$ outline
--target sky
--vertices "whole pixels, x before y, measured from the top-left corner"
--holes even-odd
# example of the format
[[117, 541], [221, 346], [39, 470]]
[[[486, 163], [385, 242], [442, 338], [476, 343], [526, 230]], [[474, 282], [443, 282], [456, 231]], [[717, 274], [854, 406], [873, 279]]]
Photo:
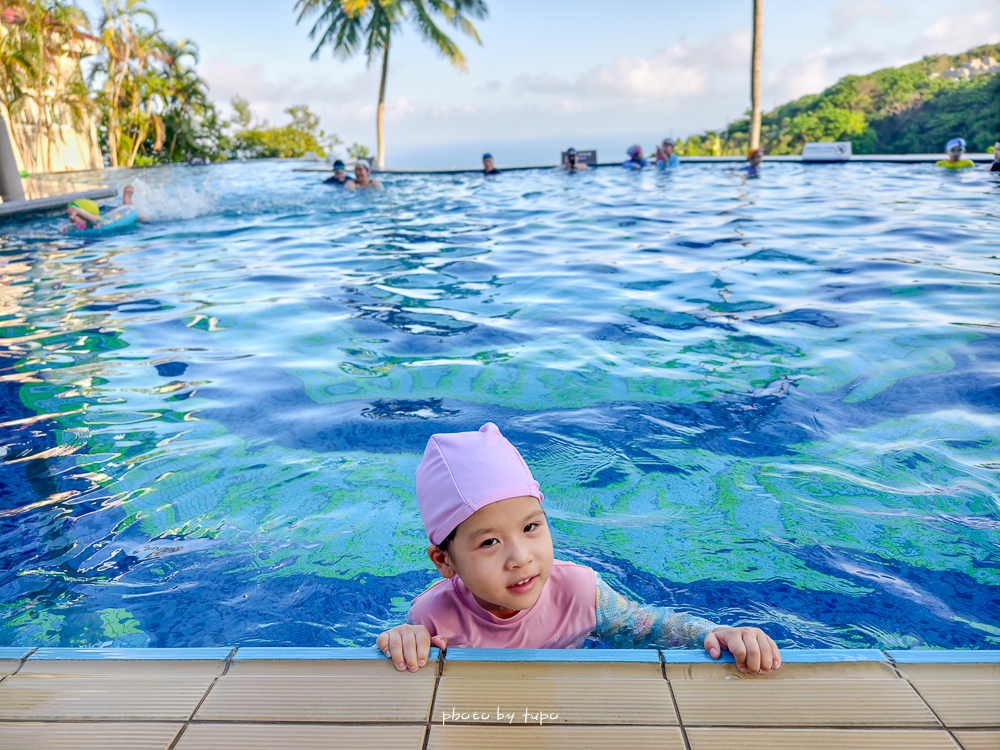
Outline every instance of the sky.
[[[408, 25], [392, 42], [386, 100], [386, 164], [388, 168], [477, 167], [483, 151], [492, 151], [500, 167], [553, 162], [564, 148], [597, 149], [601, 161], [623, 158], [631, 142], [650, 146], [661, 139], [723, 128], [750, 108], [749, 75], [753, 0], [709, 0], [703, 4], [668, 0], [619, 0], [613, 3], [582, 0], [487, 0], [489, 16], [475, 22], [482, 45], [453, 28], [451, 34], [467, 58], [467, 71], [456, 70]], [[167, 37], [194, 40], [200, 47], [199, 71], [225, 116], [233, 114], [228, 101], [238, 94], [248, 99], [255, 115], [273, 125], [286, 123], [285, 107], [303, 102], [321, 116], [321, 127], [348, 144], [358, 142], [375, 151], [375, 125], [380, 69], [362, 56], [342, 62], [325, 48], [313, 59], [312, 18], [298, 24], [294, 0], [146, 0]], [[993, 0], [813, 0], [765, 0], [761, 99], [765, 111], [802, 95], [819, 92], [844, 76], [909, 63], [931, 54], [957, 53], [985, 43], [1000, 43], [1000, 3]]]

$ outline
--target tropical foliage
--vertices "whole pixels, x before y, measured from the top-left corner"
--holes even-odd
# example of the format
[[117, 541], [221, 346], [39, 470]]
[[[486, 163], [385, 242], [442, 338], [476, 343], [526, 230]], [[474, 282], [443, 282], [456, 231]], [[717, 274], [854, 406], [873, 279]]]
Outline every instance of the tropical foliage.
[[288, 125], [271, 128], [265, 120], [251, 126], [252, 116], [248, 101], [236, 95], [230, 103], [236, 112], [238, 128], [233, 136], [224, 143], [224, 150], [227, 156], [245, 159], [283, 157], [300, 157], [308, 151], [325, 157], [324, 142], [332, 148], [341, 141], [335, 136], [328, 137], [319, 127], [320, 118], [309, 110], [308, 105], [295, 105], [284, 110], [292, 120]]
[[[806, 142], [850, 140], [854, 153], [939, 153], [948, 139], [958, 136], [965, 138], [971, 151], [990, 151], [997, 136], [1000, 121], [1000, 74], [984, 74], [968, 80], [953, 80], [934, 75], [975, 58], [1000, 57], [1000, 45], [984, 45], [959, 55], [927, 57], [918, 62], [895, 69], [889, 68], [863, 76], [847, 76], [820, 94], [805, 96], [763, 115], [761, 145], [768, 154], [799, 154]], [[713, 131], [693, 136], [678, 144], [678, 152], [684, 155], [738, 154], [747, 152], [749, 119], [741, 119], [723, 131]]]
[[363, 48], [368, 59], [369, 67], [381, 55], [382, 67], [377, 112], [377, 148], [378, 166], [384, 166], [384, 105], [390, 44], [393, 33], [398, 33], [409, 14], [420, 33], [459, 69], [466, 70], [464, 55], [454, 42], [437, 25], [431, 13], [440, 15], [445, 21], [481, 43], [478, 33], [468, 18], [484, 18], [488, 12], [485, 0], [297, 0], [295, 8], [299, 13], [297, 23], [318, 13], [318, 17], [309, 34], [310, 38], [319, 40], [312, 56], [316, 60], [324, 46], [330, 46], [335, 57], [347, 59]]
[[95, 99], [102, 116], [99, 128], [103, 146], [113, 167], [165, 161], [185, 160], [191, 156], [211, 156], [218, 151], [219, 117], [207, 95], [207, 86], [192, 67], [198, 60], [198, 47], [192, 42], [184, 40], [171, 42], [156, 27], [156, 17], [141, 0], [102, 0], [103, 13], [98, 27], [99, 51], [97, 62], [92, 69], [90, 79], [95, 88]]
[[10, 122], [18, 122], [28, 127], [12, 128], [17, 147], [28, 162], [43, 170], [51, 169], [53, 144], [57, 141], [56, 129], [65, 122], [79, 125], [88, 109], [93, 109], [78, 63], [79, 57], [86, 53], [90, 39], [87, 16], [76, 6], [56, 0], [41, 0], [37, 2], [23, 2], [16, 5], [3, 3], [0, 30], [0, 88], [4, 95], [0, 98], [5, 118]]

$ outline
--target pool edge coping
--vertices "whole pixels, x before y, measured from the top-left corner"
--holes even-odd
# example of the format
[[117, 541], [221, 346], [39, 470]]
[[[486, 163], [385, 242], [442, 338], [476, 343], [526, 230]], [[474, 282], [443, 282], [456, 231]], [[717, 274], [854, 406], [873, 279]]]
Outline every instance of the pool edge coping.
[[[222, 662], [295, 660], [306, 661], [351, 661], [387, 659], [377, 647], [256, 647], [156, 648], [71, 648], [30, 647], [0, 647], [0, 660], [29, 661], [218, 661]], [[716, 660], [704, 651], [693, 649], [481, 649], [453, 647], [449, 653], [433, 647], [428, 659], [459, 662], [541, 662], [584, 663], [733, 663], [733, 656], [727, 652]], [[1000, 650], [945, 650], [929, 649], [907, 650], [851, 649], [782, 649], [782, 664], [801, 663], [881, 662], [891, 664], [1000, 664]]]

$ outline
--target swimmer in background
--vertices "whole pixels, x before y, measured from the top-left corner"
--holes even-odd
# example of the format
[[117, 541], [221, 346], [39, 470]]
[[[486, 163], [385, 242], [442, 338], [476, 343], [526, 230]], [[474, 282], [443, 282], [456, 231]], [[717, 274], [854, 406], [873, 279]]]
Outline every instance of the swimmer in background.
[[364, 188], [383, 189], [383, 185], [379, 180], [370, 178], [370, 166], [368, 161], [364, 159], [357, 159], [355, 166], [355, 179], [347, 182], [344, 187], [349, 190]]
[[483, 171], [485, 175], [496, 175], [501, 173], [501, 171], [495, 168], [493, 156], [489, 153], [485, 153], [482, 158], [483, 164]]
[[563, 154], [563, 160], [559, 167], [561, 169], [569, 171], [576, 171], [589, 169], [589, 166], [585, 163], [579, 161], [577, 152], [574, 148], [570, 148]]
[[993, 162], [984, 167], [984, 171], [996, 172], [1000, 172], [1000, 138], [998, 138], [994, 145], [994, 155]]
[[353, 182], [353, 180], [347, 176], [345, 165], [343, 161], [338, 158], [333, 165], [333, 175], [322, 182], [325, 184], [331, 184], [345, 186], [349, 182]]
[[443, 578], [412, 601], [407, 622], [380, 633], [375, 644], [401, 670], [416, 671], [427, 663], [430, 647], [509, 648], [575, 648], [595, 643], [617, 648], [674, 647], [702, 648], [713, 658], [719, 658], [724, 650], [730, 651], [740, 672], [756, 674], [781, 667], [781, 655], [776, 643], [759, 628], [724, 626], [667, 608], [638, 604], [615, 592], [591, 567], [556, 559], [540, 488], [522, 457], [492, 422], [474, 432], [436, 434], [430, 437], [416, 473], [416, 493], [422, 521], [430, 543], [426, 553]]
[[674, 152], [675, 145], [675, 141], [669, 138], [665, 138], [660, 146], [657, 147], [655, 161], [656, 166], [661, 169], [672, 168], [678, 167], [680, 164], [679, 156]]
[[953, 138], [946, 143], [946, 151], [948, 155], [948, 160], [937, 161], [936, 166], [954, 169], [974, 167], [976, 165], [970, 160], [961, 158], [966, 149], [966, 143], [964, 139], [960, 138]]
[[763, 159], [764, 153], [762, 148], [751, 149], [747, 156], [748, 164], [738, 169], [737, 171], [745, 171], [748, 178], [759, 177], [758, 171]]
[[622, 162], [622, 166], [628, 169], [640, 169], [649, 165], [649, 161], [643, 158], [641, 145], [633, 145], [626, 151], [630, 158]]
[[134, 189], [133, 185], [126, 185], [123, 189], [123, 205], [104, 217], [100, 217], [100, 209], [93, 200], [81, 199], [72, 202], [68, 205], [67, 211], [71, 224], [78, 230], [82, 230], [99, 227], [103, 222], [108, 222], [120, 219], [123, 214], [130, 211], [136, 211], [140, 221], [148, 221], [147, 217], [136, 209], [132, 203]]

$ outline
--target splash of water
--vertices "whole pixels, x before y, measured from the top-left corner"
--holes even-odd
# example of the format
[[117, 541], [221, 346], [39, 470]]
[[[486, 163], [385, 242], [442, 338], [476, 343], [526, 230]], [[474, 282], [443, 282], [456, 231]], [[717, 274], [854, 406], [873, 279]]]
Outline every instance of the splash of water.
[[200, 187], [189, 183], [184, 183], [160, 186], [149, 183], [140, 176], [132, 181], [134, 189], [132, 201], [142, 216], [149, 221], [155, 222], [190, 219], [211, 213], [215, 211], [218, 196], [216, 191], [210, 190], [207, 178]]

